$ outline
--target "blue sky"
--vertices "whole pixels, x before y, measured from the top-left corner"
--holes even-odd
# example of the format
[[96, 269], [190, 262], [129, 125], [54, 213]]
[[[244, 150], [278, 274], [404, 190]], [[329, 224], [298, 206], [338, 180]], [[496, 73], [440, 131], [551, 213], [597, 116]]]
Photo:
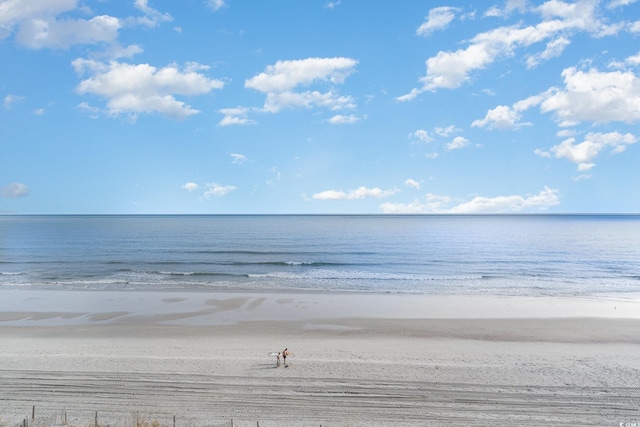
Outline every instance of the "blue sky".
[[540, 213], [640, 212], [640, 0], [525, 1], [407, 1], [341, 0], [329, 1], [139, 0], [0, 0], [0, 213], [120, 214], [201, 213]]

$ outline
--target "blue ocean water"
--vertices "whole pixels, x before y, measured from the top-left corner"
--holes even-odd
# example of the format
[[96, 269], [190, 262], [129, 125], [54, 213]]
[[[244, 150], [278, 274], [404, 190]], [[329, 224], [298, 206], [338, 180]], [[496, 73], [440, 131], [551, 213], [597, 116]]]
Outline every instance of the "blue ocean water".
[[254, 290], [284, 291], [297, 290], [357, 292], [486, 295], [559, 296], [640, 293], [640, 215], [508, 215], [486, 216], [99, 216], [0, 216], [0, 289], [121, 290]]

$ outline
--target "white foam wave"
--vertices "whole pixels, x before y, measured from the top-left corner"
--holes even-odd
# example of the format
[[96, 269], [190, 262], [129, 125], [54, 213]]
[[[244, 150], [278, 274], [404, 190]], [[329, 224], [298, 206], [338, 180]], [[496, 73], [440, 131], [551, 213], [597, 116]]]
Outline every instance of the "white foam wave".
[[351, 271], [325, 270], [318, 269], [302, 272], [273, 272], [254, 274], [249, 274], [249, 278], [269, 278], [289, 280], [358, 280], [383, 281], [463, 281], [480, 280], [484, 277], [481, 275], [440, 275], [404, 274], [362, 271]]

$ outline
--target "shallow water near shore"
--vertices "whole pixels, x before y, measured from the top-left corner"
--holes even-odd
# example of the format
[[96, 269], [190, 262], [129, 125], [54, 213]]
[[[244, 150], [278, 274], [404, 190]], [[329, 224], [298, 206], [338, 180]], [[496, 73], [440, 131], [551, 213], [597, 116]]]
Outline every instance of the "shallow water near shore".
[[46, 216], [0, 216], [0, 289], [151, 291], [181, 290], [201, 291], [238, 290], [265, 291], [312, 291], [452, 295], [555, 296], [583, 296], [640, 292], [640, 215], [497, 215], [475, 216], [253, 216], [247, 215], [213, 216]]

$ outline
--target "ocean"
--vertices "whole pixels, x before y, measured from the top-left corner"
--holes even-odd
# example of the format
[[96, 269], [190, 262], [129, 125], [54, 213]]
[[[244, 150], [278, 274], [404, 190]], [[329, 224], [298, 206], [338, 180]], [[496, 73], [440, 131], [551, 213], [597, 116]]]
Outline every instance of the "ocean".
[[294, 291], [519, 296], [582, 296], [612, 294], [620, 297], [640, 292], [640, 215], [484, 215], [480, 216], [304, 215], [107, 215], [32, 216], [4, 215], [0, 217], [0, 289], [93, 290], [230, 291]]

